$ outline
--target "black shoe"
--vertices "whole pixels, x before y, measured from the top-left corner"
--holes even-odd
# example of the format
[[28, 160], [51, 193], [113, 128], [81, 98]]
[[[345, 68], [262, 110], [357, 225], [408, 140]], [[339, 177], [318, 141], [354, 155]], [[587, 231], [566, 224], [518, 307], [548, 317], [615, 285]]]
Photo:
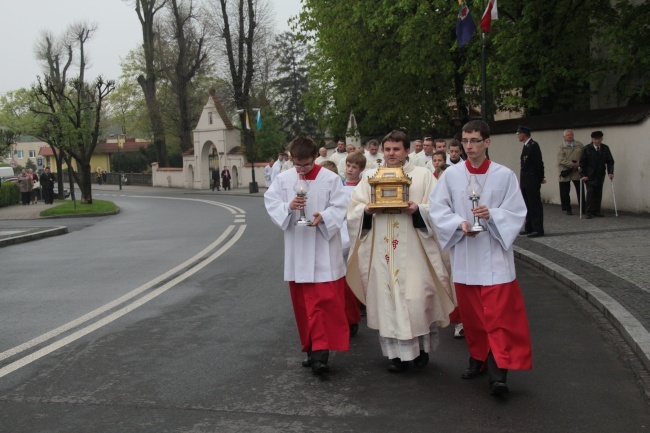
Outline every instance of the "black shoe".
[[542, 232], [532, 232], [527, 235], [528, 238], [535, 238], [544, 236], [544, 233]]
[[422, 350], [420, 350], [420, 355], [413, 360], [414, 366], [417, 368], [423, 368], [427, 365], [429, 361], [429, 357], [428, 353], [427, 353]]
[[357, 324], [353, 324], [349, 326], [350, 332], [350, 336], [353, 336], [357, 334], [359, 327], [359, 325]]
[[519, 235], [527, 235], [531, 233], [532, 232], [525, 230], [523, 230], [519, 232]]
[[503, 394], [505, 394], [509, 392], [509, 390], [505, 382], [497, 381], [495, 381], [490, 383], [490, 395], [495, 396], [499, 396]]
[[408, 367], [408, 362], [401, 361], [401, 359], [399, 358], [395, 358], [391, 359], [389, 364], [388, 371], [392, 373], [399, 373], [405, 371]]
[[308, 355], [302, 362], [302, 366], [305, 367], [311, 367], [312, 365], [312, 359], [310, 355]]
[[592, 215], [590, 214], [586, 214], [585, 218], [588, 219], [592, 219]]
[[597, 217], [605, 217], [605, 215], [599, 212], [597, 213], [595, 213], [594, 216]]
[[482, 361], [479, 361], [471, 357], [469, 359], [469, 366], [461, 376], [462, 379], [472, 379], [480, 376], [486, 373], [486, 363]]
[[311, 365], [312, 373], [316, 375], [320, 375], [329, 372], [329, 368], [326, 363], [325, 363], [321, 361], [313, 361]]
[[566, 213], [566, 215], [573, 215], [573, 214], [572, 210], [567, 210]]

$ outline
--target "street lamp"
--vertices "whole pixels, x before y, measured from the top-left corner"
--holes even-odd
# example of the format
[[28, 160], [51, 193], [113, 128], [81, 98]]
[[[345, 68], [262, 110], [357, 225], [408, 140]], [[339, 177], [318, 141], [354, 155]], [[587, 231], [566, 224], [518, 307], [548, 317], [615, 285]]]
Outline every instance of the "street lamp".
[[[123, 144], [126, 138], [126, 132], [124, 127], [122, 128], [123, 134], [123, 139], [122, 141], [122, 137], [119, 133], [118, 136], [118, 149], [117, 147], [118, 155], [118, 164], [120, 160], [120, 150], [123, 146]], [[122, 190], [122, 174], [119, 169], [119, 166], [118, 169], [118, 178], [119, 190]]]

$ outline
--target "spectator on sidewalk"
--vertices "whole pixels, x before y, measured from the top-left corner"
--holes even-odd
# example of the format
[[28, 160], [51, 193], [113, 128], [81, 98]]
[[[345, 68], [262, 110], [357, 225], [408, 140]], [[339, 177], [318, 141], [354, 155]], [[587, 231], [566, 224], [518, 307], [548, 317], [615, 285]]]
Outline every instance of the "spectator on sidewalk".
[[516, 132], [518, 137], [518, 140], [524, 144], [520, 158], [521, 171], [520, 172], [520, 187], [527, 209], [527, 213], [524, 230], [519, 234], [524, 234], [531, 238], [544, 236], [543, 215], [543, 208], [541, 198], [541, 185], [547, 182], [544, 176], [544, 167], [541, 150], [539, 144], [531, 138], [531, 129], [524, 126], [519, 126]]
[[563, 141], [559, 148], [557, 156], [559, 177], [559, 187], [562, 210], [566, 212], [566, 215], [573, 215], [570, 196], [571, 184], [573, 182], [578, 198], [578, 207], [581, 203], [584, 210], [584, 194], [580, 190], [580, 182], [579, 163], [584, 147], [583, 143], [574, 140], [574, 132], [570, 129], [566, 129], [563, 135]]
[[219, 168], [217, 167], [213, 167], [212, 174], [212, 191], [216, 190], [214, 189], [216, 188], [218, 192], [219, 190], [220, 192], [220, 177]]
[[604, 216], [601, 211], [602, 192], [606, 171], [611, 181], [614, 177], [614, 161], [610, 149], [606, 144], [602, 143], [603, 135], [602, 131], [595, 131], [591, 133], [592, 142], [584, 148], [579, 164], [581, 180], [585, 183], [587, 191], [587, 200], [586, 219], [590, 219], [595, 216], [600, 217]]
[[228, 167], [224, 167], [224, 168], [221, 173], [222, 183], [224, 190], [231, 190], [231, 175], [229, 171]]
[[17, 178], [18, 185], [21, 196], [22, 205], [29, 205], [31, 201], [32, 188], [33, 184], [32, 180], [24, 167], [21, 172]]
[[55, 178], [51, 171], [48, 165], [44, 170], [40, 177], [40, 184], [41, 184], [43, 200], [45, 204], [53, 204], [54, 196], [54, 186]]

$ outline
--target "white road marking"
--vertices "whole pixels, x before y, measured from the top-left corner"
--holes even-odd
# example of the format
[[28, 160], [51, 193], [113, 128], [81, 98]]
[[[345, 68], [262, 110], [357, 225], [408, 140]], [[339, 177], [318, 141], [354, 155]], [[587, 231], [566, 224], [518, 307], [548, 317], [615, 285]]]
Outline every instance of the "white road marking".
[[[55, 329], [41, 335], [31, 340], [0, 353], [0, 361], [9, 358], [34, 347], [85, 323], [131, 299], [163, 281], [182, 269], [199, 260], [224, 241], [230, 234], [236, 226], [230, 225], [222, 234], [219, 238], [194, 256], [170, 270], [115, 300], [82, 316]], [[223, 207], [233, 214], [239, 214], [235, 218], [240, 218], [245, 215], [245, 211], [239, 208], [223, 203], [205, 200], [182, 198], [139, 196], [121, 195], [127, 197], [169, 199], [195, 201], [206, 203], [217, 206]], [[246, 222], [238, 219], [236, 223]]]
[[0, 378], [1, 378], [19, 369], [88, 334], [114, 321], [164, 293], [177, 284], [195, 274], [220, 256], [239, 240], [245, 230], [246, 226], [242, 225], [231, 239], [216, 252], [190, 269], [159, 288], [118, 310], [104, 318], [73, 333], [68, 336], [24, 357], [1, 368], [0, 369]]
[[228, 237], [236, 226], [230, 225], [217, 240], [189, 259], [170, 270], [115, 300], [53, 330], [39, 336], [25, 343], [0, 353], [0, 361], [20, 353], [72, 329], [114, 308], [138, 295], [168, 278], [177, 272], [197, 261], [204, 256], [210, 251], [214, 249]]

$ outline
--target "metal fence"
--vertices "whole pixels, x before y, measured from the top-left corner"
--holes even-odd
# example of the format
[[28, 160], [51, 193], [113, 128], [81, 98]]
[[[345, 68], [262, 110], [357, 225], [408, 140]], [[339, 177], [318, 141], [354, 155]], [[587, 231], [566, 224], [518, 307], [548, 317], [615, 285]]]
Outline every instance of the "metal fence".
[[[123, 174], [126, 179], [126, 185], [152, 186], [152, 174], [148, 173], [125, 173]], [[107, 173], [106, 178], [106, 184], [117, 185], [119, 184], [119, 173]], [[65, 170], [63, 174], [64, 183], [68, 186], [68, 174]], [[96, 175], [93, 172], [93, 184], [97, 184]]]

